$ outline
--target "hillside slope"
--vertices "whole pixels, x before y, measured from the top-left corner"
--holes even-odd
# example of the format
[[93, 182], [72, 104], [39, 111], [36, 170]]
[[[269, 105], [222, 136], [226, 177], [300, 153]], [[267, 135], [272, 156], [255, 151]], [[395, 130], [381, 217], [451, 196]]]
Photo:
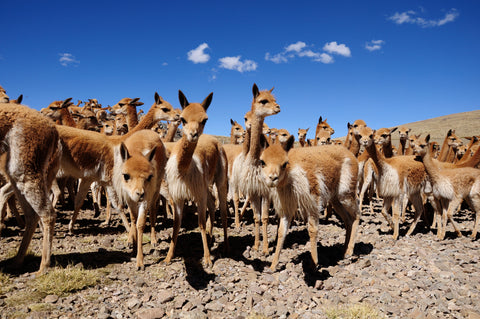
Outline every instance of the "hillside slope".
[[[439, 117], [429, 119], [405, 124], [398, 126], [405, 126], [411, 129], [411, 134], [430, 134], [432, 139], [440, 143], [443, 141], [449, 129], [454, 129], [456, 134], [460, 137], [469, 137], [475, 135], [480, 135], [480, 110], [475, 111], [456, 113]], [[394, 133], [392, 135], [392, 140], [398, 141], [398, 134]]]

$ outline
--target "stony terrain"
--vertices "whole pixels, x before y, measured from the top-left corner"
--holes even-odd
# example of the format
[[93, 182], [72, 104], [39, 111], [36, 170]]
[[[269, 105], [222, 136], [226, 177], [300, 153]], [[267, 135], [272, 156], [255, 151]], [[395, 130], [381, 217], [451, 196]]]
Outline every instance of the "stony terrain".
[[[302, 318], [333, 318], [327, 314], [330, 309], [363, 305], [378, 311], [378, 318], [480, 318], [480, 241], [469, 238], [474, 218], [470, 211], [464, 209], [455, 217], [464, 229], [464, 236], [458, 239], [450, 226], [445, 241], [437, 241], [435, 233], [420, 222], [414, 236], [404, 237], [409, 220], [404, 224], [398, 241], [393, 241], [388, 225], [378, 211], [380, 203], [376, 202], [375, 214], [371, 214], [364, 208], [354, 256], [345, 260], [340, 257], [345, 233], [340, 222], [334, 217], [327, 221], [321, 220], [318, 245], [320, 264], [317, 269], [312, 269], [308, 247], [308, 235], [304, 224], [298, 220], [291, 228], [276, 272], [267, 271], [272, 256], [265, 256], [250, 249], [253, 242], [251, 213], [246, 218], [241, 229], [229, 228], [231, 252], [224, 256], [222, 232], [216, 224], [212, 253], [215, 258], [212, 269], [204, 269], [200, 261], [203, 253], [194, 213], [188, 214], [183, 223], [175, 258], [169, 266], [161, 263], [167, 253], [172, 224], [170, 220], [163, 220], [156, 228], [162, 242], [153, 249], [148, 242], [144, 245], [146, 267], [145, 271], [136, 271], [130, 248], [126, 248], [126, 236], [117, 219], [110, 227], [100, 227], [104, 215], [94, 219], [92, 210], [82, 211], [75, 236], [67, 235], [66, 231], [71, 211], [59, 213], [54, 244], [54, 263], [58, 269], [69, 265], [103, 271], [104, 277], [98, 285], [64, 296], [48, 295], [35, 306], [21, 301], [12, 306], [12, 297], [31, 288], [28, 284], [39, 263], [40, 231], [36, 233], [31, 246], [37, 257], [31, 257], [24, 269], [9, 272], [15, 288], [0, 296], [0, 318], [24, 317], [29, 318]], [[0, 268], [5, 268], [19, 244], [21, 232], [12, 219], [2, 235], [0, 249]], [[269, 228], [270, 246], [273, 251], [276, 227], [272, 224]], [[271, 224], [276, 223], [272, 215]]]

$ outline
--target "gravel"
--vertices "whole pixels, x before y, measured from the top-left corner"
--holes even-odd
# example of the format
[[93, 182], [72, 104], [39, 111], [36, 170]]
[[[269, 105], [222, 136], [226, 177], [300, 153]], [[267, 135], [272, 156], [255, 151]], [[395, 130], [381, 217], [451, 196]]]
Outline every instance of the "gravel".
[[[231, 252], [223, 254], [223, 237], [219, 220], [215, 226], [212, 253], [214, 260], [213, 268], [203, 268], [201, 261], [203, 251], [194, 213], [188, 213], [183, 222], [174, 259], [168, 266], [162, 262], [166, 255], [172, 228], [172, 220], [161, 217], [157, 229], [159, 244], [154, 248], [148, 243], [144, 244], [146, 270], [137, 272], [131, 249], [127, 248], [125, 232], [117, 216], [111, 226], [100, 226], [104, 215], [94, 219], [93, 210], [87, 209], [81, 212], [75, 235], [67, 235], [67, 225], [72, 211], [59, 212], [54, 243], [53, 264], [59, 267], [74, 265], [88, 269], [105, 269], [105, 284], [88, 288], [66, 296], [47, 295], [40, 301], [50, 306], [40, 310], [23, 303], [13, 307], [8, 301], [14, 293], [28, 288], [31, 272], [38, 268], [40, 261], [38, 257], [22, 269], [9, 274], [16, 288], [0, 296], [0, 317], [55, 318], [211, 318], [328, 318], [326, 310], [340, 306], [368, 305], [379, 312], [381, 317], [396, 318], [480, 318], [480, 242], [469, 237], [474, 220], [473, 213], [463, 208], [455, 217], [464, 231], [464, 236], [458, 238], [449, 225], [446, 240], [440, 241], [435, 237], [435, 230], [429, 230], [422, 221], [412, 236], [404, 237], [412, 215], [402, 224], [400, 240], [394, 241], [388, 225], [379, 212], [380, 202], [375, 202], [375, 213], [363, 212], [356, 243], [354, 256], [342, 260], [342, 251], [345, 232], [340, 221], [335, 217], [320, 222], [318, 247], [320, 263], [316, 269], [312, 265], [309, 252], [308, 234], [304, 222], [295, 221], [289, 231], [277, 270], [273, 273], [268, 270], [275, 245], [276, 219], [271, 215], [269, 228], [270, 254], [266, 256], [253, 250], [253, 225], [251, 213], [247, 213], [240, 229], [235, 229], [232, 217], [229, 232]], [[6, 267], [13, 252], [18, 248], [22, 233], [13, 220], [9, 220], [0, 240], [0, 268]], [[41, 233], [37, 230], [30, 248], [39, 256]]]

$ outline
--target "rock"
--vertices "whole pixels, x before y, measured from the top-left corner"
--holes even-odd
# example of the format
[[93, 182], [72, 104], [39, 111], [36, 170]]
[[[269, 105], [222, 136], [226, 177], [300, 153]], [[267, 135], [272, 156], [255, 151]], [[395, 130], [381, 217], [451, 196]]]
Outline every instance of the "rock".
[[170, 290], [166, 290], [158, 292], [157, 296], [156, 296], [159, 302], [162, 304], [166, 303], [173, 300], [175, 296], [174, 295]]
[[136, 317], [139, 319], [154, 319], [163, 318], [165, 315], [165, 310], [162, 308], [154, 308], [150, 309], [143, 309], [136, 312]]
[[56, 303], [58, 301], [59, 297], [56, 295], [48, 295], [44, 298], [44, 302], [47, 303]]

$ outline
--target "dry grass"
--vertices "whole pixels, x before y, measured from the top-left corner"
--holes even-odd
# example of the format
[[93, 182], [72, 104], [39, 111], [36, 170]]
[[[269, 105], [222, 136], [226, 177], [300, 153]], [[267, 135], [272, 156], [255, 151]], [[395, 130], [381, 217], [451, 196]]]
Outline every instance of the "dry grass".
[[49, 295], [55, 295], [62, 297], [101, 283], [104, 285], [108, 284], [105, 280], [106, 277], [105, 270], [87, 270], [69, 265], [65, 268], [52, 268], [45, 274], [33, 279], [27, 283], [27, 288], [13, 291], [11, 279], [6, 275], [0, 274], [0, 282], [2, 289], [2, 294], [6, 292], [13, 292], [5, 297], [5, 304], [10, 307], [17, 309], [21, 309], [25, 306], [34, 312], [50, 311], [51, 305], [43, 302], [44, 298]]
[[86, 270], [78, 267], [68, 266], [63, 269], [59, 268], [55, 268], [45, 274], [34, 279], [31, 286], [37, 291], [46, 296], [51, 295], [64, 296], [70, 293], [82, 290], [88, 287], [94, 286], [101, 281], [103, 274], [98, 271], [92, 270]]
[[329, 319], [376, 319], [385, 318], [378, 311], [369, 305], [365, 304], [354, 304], [356, 305], [351, 305], [332, 307], [325, 309], [325, 313]]

